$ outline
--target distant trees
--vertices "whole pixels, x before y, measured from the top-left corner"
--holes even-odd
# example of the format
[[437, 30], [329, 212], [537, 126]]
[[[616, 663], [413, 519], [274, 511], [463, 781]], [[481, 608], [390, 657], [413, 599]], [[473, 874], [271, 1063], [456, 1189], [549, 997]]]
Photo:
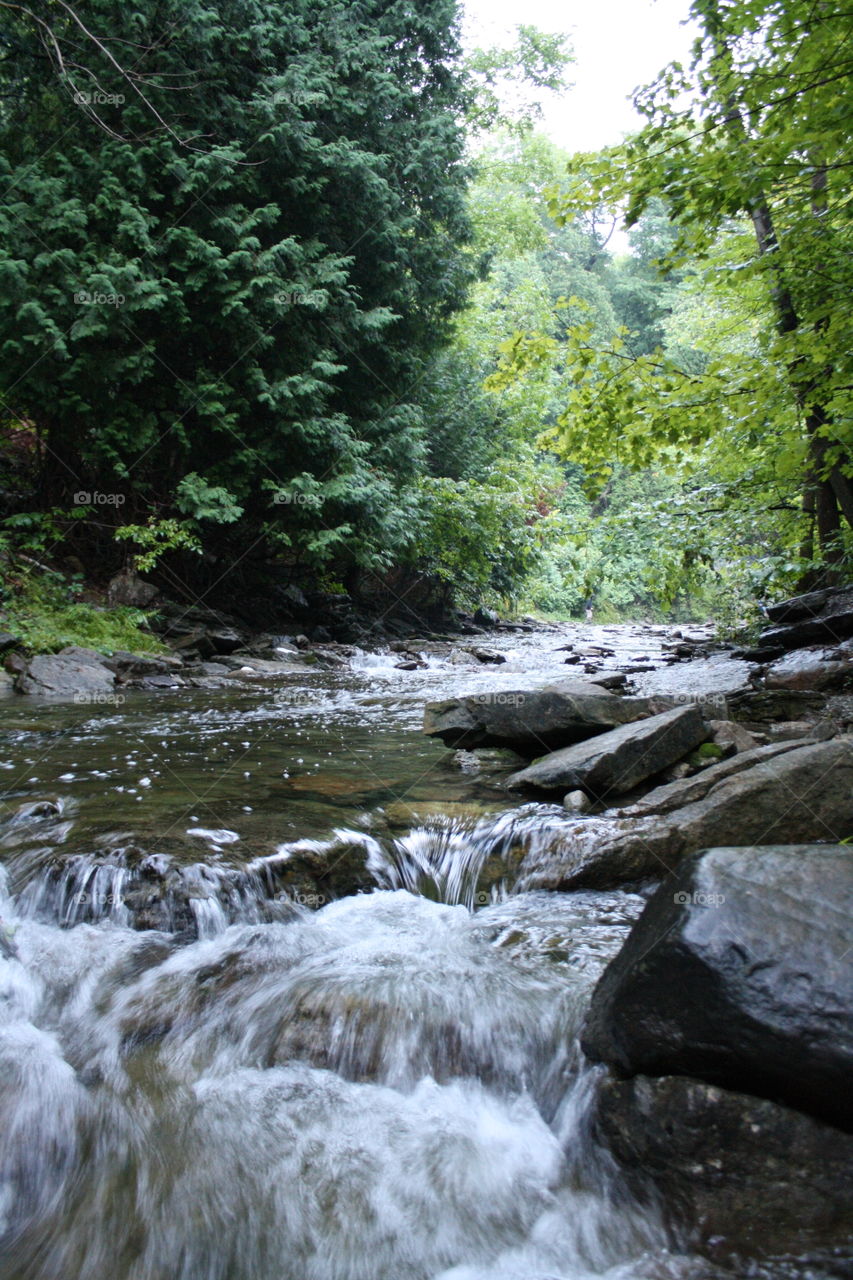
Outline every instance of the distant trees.
[[[626, 434], [641, 462], [662, 446], [695, 445], [731, 427], [735, 439], [761, 432], [782, 473], [798, 468], [804, 513], [802, 561], [815, 578], [830, 576], [851, 556], [853, 427], [851, 420], [853, 381], [853, 222], [849, 216], [853, 184], [853, 61], [849, 7], [834, 0], [694, 0], [691, 12], [701, 29], [689, 70], [675, 65], [638, 98], [649, 122], [627, 145], [575, 163], [573, 177], [554, 207], [567, 217], [586, 200], [625, 204], [629, 224], [662, 199], [680, 234], [667, 259], [709, 267], [704, 289], [710, 297], [718, 285], [765, 311], [759, 351], [721, 352], [700, 377], [676, 363], [642, 357], [633, 370], [625, 364], [626, 351], [589, 358], [598, 385], [590, 396], [590, 420]], [[607, 430], [600, 431], [593, 449], [607, 449]], [[752, 227], [753, 249], [748, 252], [743, 228]]]

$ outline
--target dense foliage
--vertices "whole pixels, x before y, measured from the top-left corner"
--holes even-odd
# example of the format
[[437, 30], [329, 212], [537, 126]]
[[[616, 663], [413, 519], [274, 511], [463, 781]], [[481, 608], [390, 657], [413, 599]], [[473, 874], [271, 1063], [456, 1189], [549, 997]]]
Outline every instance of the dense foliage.
[[[850, 561], [853, 515], [851, 398], [853, 331], [853, 232], [851, 226], [853, 84], [849, 13], [842, 4], [776, 0], [695, 0], [691, 11], [701, 30], [690, 69], [673, 66], [639, 98], [649, 122], [635, 138], [601, 155], [574, 158], [568, 183], [551, 200], [556, 217], [572, 218], [579, 207], [623, 203], [629, 224], [664, 204], [678, 234], [663, 255], [664, 265], [686, 268], [685, 284], [709, 318], [697, 334], [693, 357], [670, 327], [657, 351], [632, 348], [628, 333], [603, 346], [582, 325], [571, 334], [567, 355], [577, 375], [556, 439], [567, 454], [606, 474], [615, 456], [632, 466], [646, 466], [674, 451], [705, 467], [711, 454], [729, 470], [729, 491], [736, 502], [759, 480], [760, 492], [749, 495], [758, 509], [788, 505], [795, 491], [801, 496], [800, 568], [815, 580], [839, 575]], [[531, 357], [521, 344], [510, 359], [522, 364]]]
[[[228, 523], [229, 555], [261, 539], [298, 563], [387, 564], [407, 534], [398, 490], [415, 476], [422, 447], [416, 384], [463, 295], [466, 277], [462, 103], [453, 0], [342, 3], [337, 0], [142, 0], [130, 8], [105, 0], [79, 0], [74, 11], [101, 39], [83, 51], [73, 17], [56, 12], [52, 33], [83, 70], [59, 74], [40, 31], [27, 17], [1, 12], [4, 45], [0, 163], [6, 196], [0, 209], [0, 376], [9, 415], [31, 426], [42, 458], [41, 500], [63, 505], [77, 493], [101, 496], [100, 516], [119, 510], [123, 521], [189, 513], [204, 522], [208, 544], [217, 547], [216, 524]], [[110, 59], [128, 64], [145, 72], [143, 102]]]
[[[287, 0], [142, 0], [130, 10], [103, 0], [39, 10], [0, 3], [0, 168], [0, 386], [6, 417], [1, 483], [7, 492], [4, 543], [12, 582], [32, 576], [15, 552], [47, 559], [60, 547], [113, 570], [125, 559], [199, 593], [262, 566], [268, 580], [388, 592], [435, 610], [484, 602], [576, 614], [593, 601], [600, 617], [711, 613], [733, 621], [766, 597], [850, 572], [853, 516], [851, 166], [851, 52], [846, 11], [834, 0], [692, 0], [699, 33], [690, 67], [672, 66], [637, 98], [648, 123], [620, 147], [569, 157], [535, 131], [539, 95], [565, 86], [566, 39], [520, 26], [513, 47], [474, 50], [460, 60], [455, 0]], [[630, 252], [611, 250], [614, 218], [630, 226]]]

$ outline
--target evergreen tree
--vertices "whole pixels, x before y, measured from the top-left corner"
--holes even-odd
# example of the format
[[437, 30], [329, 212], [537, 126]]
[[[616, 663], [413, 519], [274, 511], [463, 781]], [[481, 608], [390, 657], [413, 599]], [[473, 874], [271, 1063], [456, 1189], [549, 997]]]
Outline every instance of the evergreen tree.
[[[416, 383], [465, 294], [462, 108], [454, 0], [359, 0], [141, 0], [130, 8], [105, 0], [79, 0], [72, 14], [58, 10], [51, 27], [65, 58], [60, 76], [41, 29], [24, 14], [0, 9], [2, 112], [0, 119], [0, 385], [7, 413], [32, 425], [44, 457], [45, 501], [62, 503], [79, 490], [121, 491], [124, 516], [194, 510], [203, 517], [205, 492], [223, 487], [245, 513], [238, 527], [242, 547], [251, 538], [289, 548], [290, 559], [368, 564], [387, 558], [408, 533], [398, 490], [417, 470], [422, 450]], [[79, 54], [78, 18], [99, 38]]]

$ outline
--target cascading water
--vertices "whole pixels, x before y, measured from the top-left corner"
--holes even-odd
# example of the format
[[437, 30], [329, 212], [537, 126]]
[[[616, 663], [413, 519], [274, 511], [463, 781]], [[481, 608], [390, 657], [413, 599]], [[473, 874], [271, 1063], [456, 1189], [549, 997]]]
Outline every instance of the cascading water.
[[3, 1152], [0, 1188], [3, 1222], [0, 1273], [9, 1277], [152, 1277], [356, 1280], [363, 1277], [643, 1275], [629, 1259], [663, 1243], [657, 1227], [637, 1210], [619, 1209], [608, 1194], [604, 1167], [582, 1132], [583, 1086], [574, 1038], [591, 984], [642, 903], [628, 895], [578, 895], [568, 912], [543, 893], [503, 903], [475, 914], [397, 890], [341, 901], [285, 924], [234, 925], [215, 938], [181, 946], [168, 934], [80, 924], [69, 930], [17, 917], [9, 900], [2, 905], [7, 951], [0, 963], [3, 1009]]
[[[388, 664], [365, 664], [362, 674], [319, 676], [302, 699], [251, 692], [216, 706], [129, 700], [123, 717], [79, 720], [82, 713], [48, 709], [8, 735], [20, 781], [7, 797], [0, 872], [0, 1280], [593, 1280], [732, 1280], [702, 1258], [680, 1254], [653, 1210], [628, 1198], [589, 1124], [597, 1074], [585, 1064], [576, 1040], [593, 985], [644, 904], [638, 894], [517, 892], [520, 854], [542, 852], [569, 820], [551, 805], [508, 810], [506, 796], [452, 770], [442, 749], [419, 738], [416, 717], [423, 700], [464, 683], [458, 668], [401, 674]], [[519, 680], [512, 670], [468, 680]], [[517, 660], [530, 680], [529, 651]], [[541, 680], [555, 677], [543, 658]]]

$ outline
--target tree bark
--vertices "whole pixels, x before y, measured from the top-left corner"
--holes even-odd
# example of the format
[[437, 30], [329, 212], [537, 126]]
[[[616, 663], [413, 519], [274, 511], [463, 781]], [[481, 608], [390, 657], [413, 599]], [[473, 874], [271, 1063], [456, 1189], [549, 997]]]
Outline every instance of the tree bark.
[[[813, 552], [813, 531], [816, 523], [818, 546], [828, 565], [836, 564], [842, 557], [840, 535], [842, 518], [853, 527], [853, 489], [838, 464], [828, 467], [826, 460], [828, 416], [821, 403], [820, 384], [813, 379], [805, 381], [797, 374], [801, 364], [798, 358], [789, 365], [788, 372], [792, 393], [804, 419], [809, 448], [809, 457], [803, 490], [803, 510], [815, 512], [816, 520], [807, 539]], [[770, 204], [761, 182], [756, 178], [748, 205], [760, 257], [768, 260], [771, 295], [776, 313], [776, 331], [783, 337], [801, 329], [801, 319], [785, 273], [785, 257]], [[703, 0], [702, 16], [722, 72], [719, 78], [721, 102], [725, 111], [724, 126], [742, 153], [751, 173], [754, 169], [749, 133], [741, 106], [731, 91], [724, 87], [725, 73], [731, 69], [731, 56], [725, 33], [724, 17], [717, 0]], [[813, 214], [819, 220], [826, 212], [827, 169], [816, 161], [811, 181], [810, 201]]]

